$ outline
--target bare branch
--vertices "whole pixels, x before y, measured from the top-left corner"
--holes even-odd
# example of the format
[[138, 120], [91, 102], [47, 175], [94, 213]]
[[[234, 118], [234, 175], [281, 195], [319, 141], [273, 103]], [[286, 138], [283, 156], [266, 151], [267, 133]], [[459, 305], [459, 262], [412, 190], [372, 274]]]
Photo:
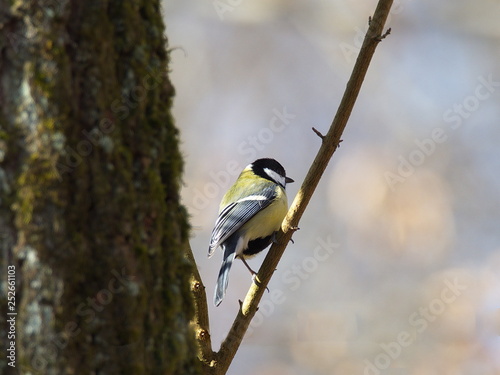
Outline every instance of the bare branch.
[[[383, 34], [383, 29], [391, 7], [394, 0], [379, 0], [378, 4], [373, 17], [369, 19], [369, 27], [339, 107], [327, 134], [325, 136], [313, 128], [316, 134], [322, 138], [322, 144], [284, 220], [276, 241], [268, 252], [266, 257], [257, 275], [258, 283], [252, 284], [240, 308], [231, 328], [219, 351], [213, 355], [214, 374], [219, 375], [225, 374], [234, 356], [253, 317], [258, 309], [258, 305], [273, 273], [300, 220], [330, 160], [341, 141], [341, 137], [351, 113], [373, 55], [378, 44], [390, 33], [390, 28]], [[207, 348], [203, 349], [206, 355], [210, 354]]]
[[214, 353], [212, 349], [211, 342], [209, 324], [209, 318], [207, 300], [205, 291], [205, 287], [200, 276], [190, 245], [188, 243], [186, 251], [186, 256], [192, 265], [193, 271], [190, 281], [190, 287], [194, 298], [195, 308], [195, 316], [191, 323], [193, 326], [197, 341], [200, 349], [198, 356], [202, 364], [205, 368], [205, 374], [211, 374], [214, 370]]

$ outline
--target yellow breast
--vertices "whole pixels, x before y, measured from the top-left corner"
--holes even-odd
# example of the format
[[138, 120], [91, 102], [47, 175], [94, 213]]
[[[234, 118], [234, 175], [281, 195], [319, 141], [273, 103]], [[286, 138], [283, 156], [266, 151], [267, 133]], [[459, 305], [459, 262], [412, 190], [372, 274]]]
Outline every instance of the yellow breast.
[[241, 231], [244, 235], [246, 239], [251, 240], [257, 238], [269, 236], [280, 229], [283, 220], [287, 212], [288, 208], [287, 198], [283, 189], [278, 186], [277, 189], [277, 197], [270, 205], [258, 213], [251, 219], [247, 223], [242, 226]]

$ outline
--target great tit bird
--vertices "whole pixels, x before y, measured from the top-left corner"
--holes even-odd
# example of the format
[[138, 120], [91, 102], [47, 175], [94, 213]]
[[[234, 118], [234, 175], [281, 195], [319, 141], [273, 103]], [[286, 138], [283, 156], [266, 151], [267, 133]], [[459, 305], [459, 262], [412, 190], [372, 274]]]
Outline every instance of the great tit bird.
[[217, 307], [224, 298], [228, 284], [228, 275], [234, 258], [240, 258], [254, 276], [255, 272], [246, 263], [245, 258], [250, 258], [263, 250], [271, 244], [275, 234], [280, 228], [288, 209], [288, 204], [285, 190], [286, 184], [294, 181], [287, 176], [285, 170], [281, 164], [270, 157], [257, 160], [245, 167], [234, 184], [225, 194], [220, 205], [219, 214], [212, 232], [208, 253], [209, 258], [217, 247], [221, 246], [223, 251], [223, 260], [218, 277], [214, 297], [214, 303]]

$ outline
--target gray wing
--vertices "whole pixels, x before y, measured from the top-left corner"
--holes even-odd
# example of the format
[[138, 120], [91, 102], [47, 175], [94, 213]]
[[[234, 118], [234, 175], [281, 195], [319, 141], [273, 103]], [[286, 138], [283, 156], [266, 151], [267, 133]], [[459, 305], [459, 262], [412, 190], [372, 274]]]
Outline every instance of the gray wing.
[[208, 253], [209, 257], [213, 254], [214, 250], [219, 246], [230, 236], [260, 211], [270, 205], [277, 195], [274, 186], [266, 188], [258, 194], [243, 198], [226, 206], [220, 213], [216, 221], [215, 226], [212, 232]]

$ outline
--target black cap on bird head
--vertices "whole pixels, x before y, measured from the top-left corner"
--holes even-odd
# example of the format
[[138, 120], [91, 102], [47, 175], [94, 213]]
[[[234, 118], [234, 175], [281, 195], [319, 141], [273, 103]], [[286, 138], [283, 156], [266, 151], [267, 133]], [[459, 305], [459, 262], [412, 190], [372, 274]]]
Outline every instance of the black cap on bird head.
[[251, 168], [255, 174], [261, 177], [272, 181], [280, 185], [285, 189], [286, 183], [294, 182], [294, 180], [286, 176], [286, 173], [284, 168], [279, 162], [274, 159], [270, 158], [261, 158], [263, 159], [258, 159], [251, 164]]

